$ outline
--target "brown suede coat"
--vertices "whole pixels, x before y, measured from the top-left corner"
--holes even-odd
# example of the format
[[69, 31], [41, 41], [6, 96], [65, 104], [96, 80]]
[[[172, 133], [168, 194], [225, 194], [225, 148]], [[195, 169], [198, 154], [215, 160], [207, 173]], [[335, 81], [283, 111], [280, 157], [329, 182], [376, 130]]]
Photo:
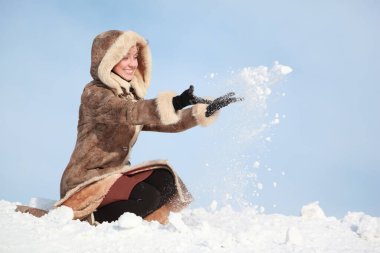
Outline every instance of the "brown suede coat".
[[[172, 104], [172, 99], [175, 93], [169, 92], [160, 93], [156, 99], [143, 100], [149, 86], [151, 70], [151, 58], [149, 48], [144, 38], [132, 31], [123, 32], [112, 30], [99, 35], [94, 39], [92, 50], [91, 74], [94, 80], [86, 85], [82, 94], [79, 115], [77, 139], [76, 145], [69, 162], [62, 176], [60, 189], [61, 193], [61, 200], [57, 202], [56, 206], [65, 205], [73, 208], [75, 218], [82, 219], [91, 213], [97, 208], [112, 185], [124, 172], [131, 175], [144, 171], [161, 168], [167, 169], [173, 173], [178, 191], [174, 201], [178, 208], [185, 206], [191, 201], [191, 196], [182, 182], [171, 167], [166, 161], [152, 161], [136, 166], [130, 166], [128, 157], [140, 131], [178, 132], [186, 130], [197, 125], [205, 126], [211, 123], [215, 117], [205, 118], [205, 105], [199, 104], [183, 110], [175, 111]], [[111, 70], [134, 45], [139, 46], [138, 68], [133, 79], [129, 82], [114, 74]]]

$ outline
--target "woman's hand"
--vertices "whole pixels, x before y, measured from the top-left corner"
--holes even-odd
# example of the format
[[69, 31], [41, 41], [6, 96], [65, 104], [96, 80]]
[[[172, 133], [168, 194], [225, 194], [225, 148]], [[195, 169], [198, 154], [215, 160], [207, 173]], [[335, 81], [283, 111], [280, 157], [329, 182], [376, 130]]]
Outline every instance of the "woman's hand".
[[210, 116], [220, 109], [229, 105], [229, 104], [244, 100], [244, 98], [239, 97], [235, 97], [234, 98], [235, 94], [234, 92], [230, 92], [225, 95], [218, 98], [214, 100], [210, 100], [195, 96], [193, 93], [194, 93], [194, 86], [190, 85], [189, 89], [185, 90], [181, 95], [175, 97], [174, 96], [172, 101], [174, 109], [177, 110], [175, 111], [180, 110], [189, 105], [192, 105], [200, 103], [205, 104], [209, 104], [206, 109], [205, 117], [209, 117]]
[[222, 108], [229, 105], [229, 104], [244, 100], [244, 98], [240, 97], [235, 97], [234, 98], [235, 94], [234, 92], [229, 92], [229, 93], [214, 100], [207, 106], [205, 116], [208, 117], [212, 115], [217, 111]]
[[174, 109], [177, 111], [178, 110], [180, 110], [185, 107], [189, 105], [192, 105], [198, 103], [197, 99], [194, 95], [193, 93], [194, 91], [194, 86], [192, 85], [190, 85], [189, 89], [185, 90], [181, 95], [175, 97], [174, 96], [172, 101]]

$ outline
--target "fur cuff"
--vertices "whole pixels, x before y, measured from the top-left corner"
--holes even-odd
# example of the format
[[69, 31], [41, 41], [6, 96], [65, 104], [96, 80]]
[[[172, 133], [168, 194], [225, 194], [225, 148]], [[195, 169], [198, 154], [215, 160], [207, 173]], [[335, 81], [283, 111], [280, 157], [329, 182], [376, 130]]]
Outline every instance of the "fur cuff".
[[158, 96], [156, 100], [157, 108], [160, 118], [162, 124], [166, 125], [173, 124], [179, 121], [180, 117], [179, 113], [176, 112], [173, 106], [173, 105], [172, 101], [174, 96], [176, 96], [177, 95], [173, 92], [163, 92], [158, 95]]
[[197, 123], [202, 126], [205, 127], [211, 124], [215, 121], [219, 114], [219, 111], [217, 111], [212, 115], [210, 117], [206, 117], [205, 115], [208, 104], [197, 104], [192, 107], [192, 114], [196, 119]]

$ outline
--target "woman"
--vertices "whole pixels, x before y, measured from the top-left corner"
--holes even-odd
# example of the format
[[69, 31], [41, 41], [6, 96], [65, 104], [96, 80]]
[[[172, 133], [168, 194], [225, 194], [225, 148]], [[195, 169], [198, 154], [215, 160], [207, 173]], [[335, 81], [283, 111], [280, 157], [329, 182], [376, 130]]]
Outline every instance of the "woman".
[[[212, 101], [202, 99], [194, 96], [192, 86], [180, 95], [170, 92], [161, 92], [156, 99], [144, 100], [151, 79], [151, 56], [146, 40], [135, 32], [111, 30], [100, 34], [93, 40], [91, 59], [91, 75], [94, 79], [85, 86], [81, 99], [76, 146], [61, 179], [61, 199], [55, 206], [65, 205], [74, 209], [74, 219], [94, 219], [99, 222], [116, 220], [123, 212], [132, 212], [148, 220], [156, 220], [163, 224], [166, 223], [170, 211], [179, 211], [188, 205], [192, 198], [182, 181], [166, 161], [152, 161], [136, 166], [131, 166], [128, 157], [140, 131], [177, 132], [183, 131], [198, 125], [206, 126], [213, 122], [219, 109], [240, 99], [230, 94]], [[185, 109], [189, 104], [194, 106]]]

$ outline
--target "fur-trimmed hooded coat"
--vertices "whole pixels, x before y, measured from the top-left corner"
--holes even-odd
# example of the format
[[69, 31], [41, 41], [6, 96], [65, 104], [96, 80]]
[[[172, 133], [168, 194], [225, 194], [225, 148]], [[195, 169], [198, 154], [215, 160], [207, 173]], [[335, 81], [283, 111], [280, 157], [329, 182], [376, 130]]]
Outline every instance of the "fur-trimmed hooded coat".
[[[166, 161], [152, 161], [136, 166], [130, 166], [128, 159], [131, 150], [141, 131], [178, 132], [183, 131], [198, 125], [206, 126], [214, 120], [215, 116], [205, 117], [206, 104], [198, 104], [188, 108], [177, 111], [173, 108], [172, 99], [176, 94], [172, 92], [162, 92], [154, 99], [144, 99], [150, 84], [151, 72], [151, 55], [146, 40], [135, 32], [111, 30], [100, 34], [93, 40], [91, 59], [91, 68], [90, 72], [93, 80], [85, 86], [81, 98], [77, 131], [77, 141], [70, 160], [62, 176], [60, 188], [61, 200], [57, 202], [56, 206], [65, 205], [74, 209], [74, 218], [82, 219], [94, 211], [102, 201], [113, 183], [124, 173], [131, 175], [144, 171], [160, 168], [165, 168], [173, 173], [178, 190], [176, 201], [178, 206], [186, 206], [191, 200], [191, 196], [180, 179]], [[139, 47], [138, 67], [132, 80], [128, 82], [112, 72], [113, 67], [126, 55], [130, 48], [135, 45]]]

